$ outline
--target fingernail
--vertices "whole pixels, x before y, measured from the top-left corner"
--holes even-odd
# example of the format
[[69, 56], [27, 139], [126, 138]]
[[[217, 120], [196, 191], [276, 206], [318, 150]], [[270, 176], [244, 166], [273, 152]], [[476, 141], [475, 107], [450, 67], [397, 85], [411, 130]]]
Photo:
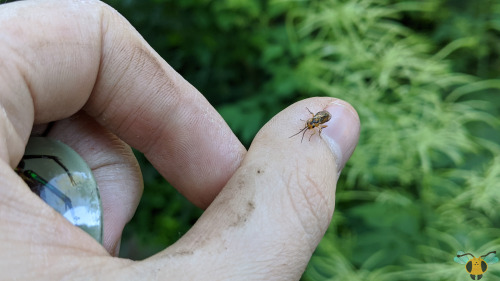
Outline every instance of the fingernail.
[[322, 135], [336, 157], [337, 169], [339, 174], [352, 154], [357, 144], [359, 137], [360, 123], [358, 115], [352, 106], [345, 102], [340, 100], [335, 100], [324, 109], [331, 114], [331, 120], [325, 124], [329, 127], [322, 129]]

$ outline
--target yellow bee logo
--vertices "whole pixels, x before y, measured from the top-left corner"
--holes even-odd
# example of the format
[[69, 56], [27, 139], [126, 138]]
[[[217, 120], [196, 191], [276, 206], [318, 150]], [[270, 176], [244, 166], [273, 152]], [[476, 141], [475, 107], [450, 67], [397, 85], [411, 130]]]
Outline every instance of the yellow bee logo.
[[[477, 281], [481, 279], [488, 268], [488, 264], [492, 264], [496, 263], [500, 260], [496, 255], [496, 251], [492, 251], [488, 253], [477, 258], [470, 253], [465, 253], [462, 251], [458, 251], [456, 256], [454, 257], [454, 261], [460, 264], [465, 264], [465, 270], [469, 273], [472, 280], [476, 280], [477, 275]], [[473, 257], [471, 258], [467, 256]]]

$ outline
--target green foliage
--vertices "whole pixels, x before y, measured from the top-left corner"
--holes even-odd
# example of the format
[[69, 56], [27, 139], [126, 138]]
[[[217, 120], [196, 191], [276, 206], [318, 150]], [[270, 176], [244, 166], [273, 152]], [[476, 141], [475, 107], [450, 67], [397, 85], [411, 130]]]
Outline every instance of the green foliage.
[[[361, 118], [362, 130], [359, 145], [342, 174], [337, 191], [336, 211], [330, 228], [311, 260], [303, 280], [468, 280], [463, 266], [452, 262], [457, 250], [473, 252], [477, 256], [492, 250], [499, 250], [500, 203], [500, 123], [500, 81], [494, 79], [499, 72], [500, 44], [500, 3], [496, 1], [420, 0], [386, 0], [246, 1], [238, 0], [134, 1], [107, 1], [124, 14], [162, 56], [189, 81], [195, 85], [220, 112], [244, 144], [248, 145], [259, 128], [277, 112], [296, 100], [312, 96], [331, 96], [346, 100], [356, 108]], [[185, 232], [199, 213], [176, 193], [171, 193], [149, 165], [143, 165], [144, 172], [154, 174], [145, 178], [146, 190], [138, 212], [125, 234], [134, 233], [142, 243], [153, 241], [159, 247], [168, 245]], [[492, 265], [485, 277], [489, 280], [500, 280], [500, 266]], [[125, 236], [123, 243], [125, 249], [132, 239]]]
[[121, 246], [120, 255], [129, 257], [135, 259], [144, 259], [156, 253], [176, 241], [185, 233], [201, 214], [201, 210], [191, 204], [179, 193], [168, 184], [152, 167], [142, 154], [135, 152], [142, 170], [145, 183], [145, 188], [143, 196], [140, 201], [139, 208], [132, 221], [125, 229], [123, 235], [124, 239]]

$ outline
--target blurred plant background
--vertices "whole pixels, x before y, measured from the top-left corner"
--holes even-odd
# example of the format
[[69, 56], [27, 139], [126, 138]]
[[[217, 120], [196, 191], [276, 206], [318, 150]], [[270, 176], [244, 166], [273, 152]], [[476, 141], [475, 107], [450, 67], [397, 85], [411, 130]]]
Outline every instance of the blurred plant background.
[[[330, 228], [314, 254], [302, 280], [466, 280], [470, 278], [462, 265], [452, 262], [458, 249], [477, 255], [500, 249], [500, 82], [497, 78], [500, 70], [500, 1], [488, 0], [465, 1], [457, 0], [320, 0], [316, 1], [266, 0], [108, 0], [107, 2], [125, 16], [160, 54], [216, 107], [247, 148], [260, 127], [277, 113], [295, 101], [312, 96], [331, 96], [347, 100], [358, 110], [362, 125], [360, 143], [338, 182], [336, 210]], [[145, 191], [136, 215], [124, 231], [121, 256], [141, 260], [173, 243], [188, 230], [201, 213], [164, 181], [142, 155], [138, 154], [144, 175]], [[491, 265], [484, 280], [500, 280], [500, 265]]]

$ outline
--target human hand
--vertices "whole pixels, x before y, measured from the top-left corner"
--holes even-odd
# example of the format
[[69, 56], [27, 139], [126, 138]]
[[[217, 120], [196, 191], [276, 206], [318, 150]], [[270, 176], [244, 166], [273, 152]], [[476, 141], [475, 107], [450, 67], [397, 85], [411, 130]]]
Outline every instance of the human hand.
[[[4, 279], [87, 279], [152, 280], [161, 279], [184, 280], [291, 280], [300, 278], [311, 255], [327, 228], [334, 208], [334, 196], [338, 173], [353, 152], [359, 133], [359, 120], [354, 110], [347, 103], [329, 98], [312, 98], [293, 105], [280, 113], [261, 129], [247, 153], [221, 117], [199, 92], [190, 85], [154, 52], [126, 20], [108, 6], [96, 1], [65, 1], [48, 0], [18, 2], [0, 6], [0, 104], [2, 111], [0, 118], [0, 183], [0, 271]], [[33, 194], [13, 170], [21, 158], [33, 125], [39, 129], [51, 121], [57, 121], [48, 135], [66, 143], [82, 155], [92, 169], [101, 193], [104, 219], [103, 247], [85, 233], [72, 225]], [[207, 209], [193, 228], [176, 243], [154, 256], [140, 262], [112, 257], [118, 252], [121, 233], [126, 222], [133, 216], [142, 192], [142, 179], [129, 145], [143, 152], [164, 177], [195, 205]], [[305, 125], [301, 119], [310, 118], [306, 106], [315, 112], [326, 109], [334, 116], [322, 134], [302, 143], [296, 138], [287, 138]]]

